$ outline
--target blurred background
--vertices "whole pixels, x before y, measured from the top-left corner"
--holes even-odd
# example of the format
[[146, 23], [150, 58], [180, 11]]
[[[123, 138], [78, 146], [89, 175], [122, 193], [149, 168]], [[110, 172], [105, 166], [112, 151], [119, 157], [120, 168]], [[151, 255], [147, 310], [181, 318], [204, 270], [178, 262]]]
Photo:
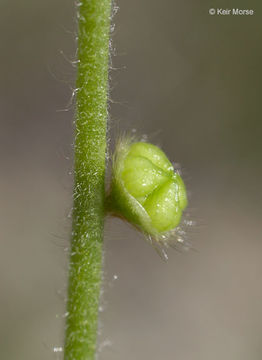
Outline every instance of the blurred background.
[[[159, 359], [172, 360], [262, 360], [262, 240], [261, 231], [262, 129], [261, 114], [262, 52], [261, 31], [262, 7], [260, 1], [197, 1], [193, 0], [129, 1], [118, 0], [116, 4], [120, 8], [114, 18], [113, 47], [111, 78], [110, 125], [111, 145], [117, 135], [123, 131], [147, 134], [150, 140], [162, 146], [170, 159], [181, 164], [190, 196], [188, 215], [198, 224], [187, 232], [194, 249], [180, 253], [170, 249], [168, 263], [164, 262], [135, 229], [117, 219], [107, 219], [105, 227], [105, 267], [103, 296], [100, 311], [99, 360]], [[7, 360], [51, 360], [62, 359], [68, 249], [70, 234], [70, 212], [72, 204], [72, 174], [73, 111], [72, 100], [75, 74], [76, 28], [74, 3], [70, 0], [28, 0], [24, 2], [2, 0], [0, 4], [0, 115], [0, 160], [1, 164], [0, 181], [0, 358]], [[242, 8], [255, 10], [254, 16], [210, 16], [209, 7]]]

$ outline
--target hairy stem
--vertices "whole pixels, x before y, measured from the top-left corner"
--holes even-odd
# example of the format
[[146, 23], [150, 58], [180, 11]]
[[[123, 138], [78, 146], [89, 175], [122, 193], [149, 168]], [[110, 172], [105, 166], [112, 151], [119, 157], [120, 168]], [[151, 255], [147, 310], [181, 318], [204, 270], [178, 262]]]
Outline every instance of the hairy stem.
[[76, 109], [74, 174], [75, 178], [74, 193], [73, 228], [70, 261], [68, 295], [65, 346], [65, 360], [94, 360], [96, 347], [98, 310], [101, 280], [102, 248], [104, 213], [104, 181], [105, 167], [107, 110], [108, 76], [109, 36], [111, 10], [111, 0], [81, 0], [78, 4], [78, 64]]

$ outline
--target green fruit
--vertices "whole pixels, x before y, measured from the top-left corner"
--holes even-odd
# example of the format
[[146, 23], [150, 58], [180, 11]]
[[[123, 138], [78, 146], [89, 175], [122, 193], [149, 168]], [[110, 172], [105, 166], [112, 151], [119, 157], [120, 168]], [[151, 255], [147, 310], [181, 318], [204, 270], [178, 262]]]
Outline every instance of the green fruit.
[[182, 179], [175, 171], [171, 163], [161, 149], [156, 146], [149, 143], [141, 142], [132, 143], [129, 139], [122, 139], [117, 146], [114, 156], [111, 190], [108, 200], [110, 209], [118, 215], [125, 218], [146, 233], [156, 237], [160, 235], [165, 234], [179, 225], [183, 211], [187, 205], [187, 200], [186, 189]]

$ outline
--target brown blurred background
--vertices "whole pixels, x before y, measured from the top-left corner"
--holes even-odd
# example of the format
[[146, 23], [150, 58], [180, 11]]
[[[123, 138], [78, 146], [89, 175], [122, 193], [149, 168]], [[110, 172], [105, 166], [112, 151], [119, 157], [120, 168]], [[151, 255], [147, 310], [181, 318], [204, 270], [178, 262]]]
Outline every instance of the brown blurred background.
[[[164, 263], [136, 231], [119, 220], [107, 219], [105, 231], [105, 278], [100, 320], [99, 355], [100, 360], [162, 359], [169, 360], [260, 360], [262, 356], [262, 238], [261, 234], [262, 126], [261, 120], [262, 60], [262, 7], [260, 1], [197, 1], [193, 0], [127, 1], [118, 0], [120, 9], [115, 17], [113, 68], [111, 72], [110, 135], [113, 143], [116, 135], [123, 131], [134, 131], [138, 134], [148, 134], [151, 140], [161, 145], [171, 159], [182, 165], [185, 180], [191, 195], [189, 212], [197, 224], [188, 234], [195, 250], [181, 253], [170, 250], [168, 263]], [[0, 360], [62, 359], [63, 333], [67, 263], [67, 249], [69, 245], [72, 178], [73, 109], [70, 101], [74, 84], [75, 36], [76, 29], [73, 0], [13, 1], [2, 0], [0, 6], [0, 115], [0, 159], [1, 163], [0, 186], [1, 239], [0, 244]], [[209, 16], [209, 7], [233, 7], [254, 9], [254, 16]]]

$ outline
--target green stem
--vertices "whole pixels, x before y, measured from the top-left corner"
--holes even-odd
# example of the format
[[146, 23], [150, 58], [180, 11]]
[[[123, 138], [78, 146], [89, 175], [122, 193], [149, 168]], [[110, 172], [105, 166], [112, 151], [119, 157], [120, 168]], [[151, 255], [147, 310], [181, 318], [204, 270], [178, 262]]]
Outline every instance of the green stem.
[[111, 0], [80, 0], [78, 18], [78, 66], [75, 133], [75, 172], [73, 226], [70, 262], [65, 345], [65, 360], [94, 360], [96, 348], [98, 307], [100, 292], [102, 264], [102, 248], [104, 213], [104, 184], [106, 145], [108, 77], [109, 35], [111, 11]]

